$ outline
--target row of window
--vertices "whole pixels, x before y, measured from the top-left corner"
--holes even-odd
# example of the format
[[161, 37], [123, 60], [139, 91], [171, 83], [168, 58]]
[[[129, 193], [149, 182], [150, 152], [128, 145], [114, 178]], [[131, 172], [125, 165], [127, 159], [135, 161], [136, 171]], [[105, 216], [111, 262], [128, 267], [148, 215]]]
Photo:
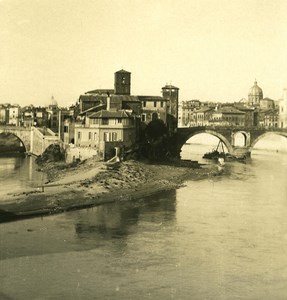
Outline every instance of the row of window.
[[99, 125], [114, 125], [118, 124], [127, 125], [133, 125], [134, 123], [134, 119], [121, 119], [123, 118], [111, 119], [107, 118], [95, 119], [91, 118], [90, 120], [90, 124]]
[[[153, 107], [159, 107], [163, 108], [164, 106], [164, 101], [159, 101], [161, 102], [157, 101], [154, 101], [153, 103]], [[143, 107], [146, 107], [147, 105], [147, 101], [144, 101], [143, 103]]]
[[[104, 132], [104, 141], [110, 142], [111, 141], [117, 141], [117, 133], [115, 132]], [[89, 132], [88, 134], [88, 138], [91, 142], [91, 140], [96, 140], [97, 138], [97, 134], [96, 132], [92, 133], [94, 132]], [[82, 136], [82, 132], [78, 131], [78, 135], [77, 133], [78, 140], [81, 140]]]

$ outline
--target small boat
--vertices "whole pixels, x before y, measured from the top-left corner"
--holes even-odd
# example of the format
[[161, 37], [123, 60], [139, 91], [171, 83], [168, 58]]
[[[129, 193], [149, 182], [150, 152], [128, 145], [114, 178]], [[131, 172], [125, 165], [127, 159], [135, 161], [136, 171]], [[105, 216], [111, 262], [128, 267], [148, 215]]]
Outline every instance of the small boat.
[[[226, 155], [227, 155], [224, 150], [224, 145], [222, 141], [220, 140], [215, 150], [212, 151], [204, 154], [203, 157], [205, 159], [216, 159], [221, 158], [225, 159]], [[219, 150], [221, 146], [221, 151], [219, 151]]]

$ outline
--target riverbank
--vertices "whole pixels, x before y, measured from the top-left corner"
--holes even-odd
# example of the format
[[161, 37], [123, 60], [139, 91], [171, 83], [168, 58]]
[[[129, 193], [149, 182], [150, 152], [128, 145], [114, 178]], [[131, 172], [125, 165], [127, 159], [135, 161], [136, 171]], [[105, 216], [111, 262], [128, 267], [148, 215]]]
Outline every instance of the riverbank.
[[166, 190], [175, 189], [181, 186], [185, 180], [197, 180], [218, 175], [218, 170], [216, 166], [208, 165], [200, 166], [196, 164], [187, 165], [183, 163], [179, 163], [166, 165], [160, 164], [152, 164], [136, 161], [129, 161], [121, 162], [117, 168], [113, 169], [108, 169], [106, 164], [90, 159], [76, 165], [69, 165], [49, 163], [43, 166], [43, 170], [48, 173], [48, 182], [38, 187], [17, 193], [9, 192], [0, 203], [0, 213], [1, 221], [5, 221], [17, 218], [39, 215], [56, 213], [74, 209], [78, 209], [116, 201], [125, 201], [137, 199]]

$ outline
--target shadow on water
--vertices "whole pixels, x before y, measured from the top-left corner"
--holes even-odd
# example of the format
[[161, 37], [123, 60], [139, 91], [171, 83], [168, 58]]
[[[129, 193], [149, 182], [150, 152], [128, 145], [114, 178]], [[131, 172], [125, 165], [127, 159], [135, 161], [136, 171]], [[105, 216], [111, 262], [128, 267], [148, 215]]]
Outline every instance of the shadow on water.
[[[162, 223], [169, 222], [175, 217], [176, 207], [176, 193], [175, 189], [170, 191], [167, 191], [141, 199], [135, 201], [125, 202], [119, 202], [108, 204], [77, 212], [77, 221], [75, 225], [75, 231], [79, 239], [91, 239], [98, 238], [106, 240], [113, 239], [121, 239], [129, 235], [132, 231], [131, 229], [137, 225], [140, 219], [144, 218], [150, 222], [160, 222]], [[74, 214], [70, 214], [68, 218], [75, 218]]]
[[8, 212], [4, 210], [1, 210], [0, 208], [0, 223], [2, 223], [11, 221], [15, 221], [15, 220], [20, 218], [18, 217], [13, 213], [9, 212]]
[[[1, 236], [0, 251], [3, 259], [13, 258], [21, 256], [31, 256], [55, 253], [62, 253], [72, 251], [85, 251], [104, 247], [114, 251], [124, 251], [128, 236], [136, 234], [144, 223], [149, 228], [154, 228], [161, 224], [173, 224], [175, 219], [176, 207], [176, 190], [171, 190], [141, 199], [130, 201], [121, 201], [62, 213], [48, 216], [40, 216], [27, 219], [17, 220], [13, 214], [0, 211], [2, 223], [6, 218], [5, 230]], [[15, 242], [15, 235], [17, 235], [17, 242]], [[8, 221], [14, 220], [15, 222]]]

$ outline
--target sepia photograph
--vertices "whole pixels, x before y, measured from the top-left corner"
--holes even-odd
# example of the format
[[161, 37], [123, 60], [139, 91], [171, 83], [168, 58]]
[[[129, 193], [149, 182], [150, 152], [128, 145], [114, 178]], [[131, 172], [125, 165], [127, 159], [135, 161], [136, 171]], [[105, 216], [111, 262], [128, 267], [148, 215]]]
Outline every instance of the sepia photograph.
[[287, 0], [0, 0], [0, 300], [287, 300]]

